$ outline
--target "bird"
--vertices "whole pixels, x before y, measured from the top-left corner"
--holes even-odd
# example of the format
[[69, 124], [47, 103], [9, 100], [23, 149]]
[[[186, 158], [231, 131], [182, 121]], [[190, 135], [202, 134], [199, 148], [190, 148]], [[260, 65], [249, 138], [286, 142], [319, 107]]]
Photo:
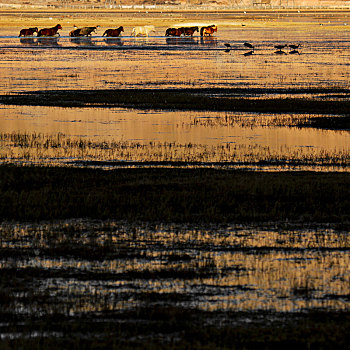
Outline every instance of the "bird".
[[231, 48], [231, 45], [228, 43], [224, 43], [224, 46], [228, 47], [226, 48]]
[[243, 54], [245, 57], [253, 55], [254, 51], [252, 50], [250, 51], [249, 51]]
[[293, 50], [288, 53], [290, 54], [299, 54], [300, 56], [300, 52], [297, 50]]
[[297, 50], [301, 45], [299, 42], [297, 45], [293, 44], [290, 44], [289, 47], [290, 48], [294, 50]]
[[254, 50], [254, 46], [251, 44], [247, 42], [246, 41], [243, 45], [246, 47]]
[[275, 51], [275, 54], [280, 55], [286, 55], [287, 53], [286, 52], [281, 50], [280, 48], [279, 50]]
[[279, 45], [274, 45], [275, 48], [279, 50], [281, 50], [287, 46], [284, 44], [277, 44]]

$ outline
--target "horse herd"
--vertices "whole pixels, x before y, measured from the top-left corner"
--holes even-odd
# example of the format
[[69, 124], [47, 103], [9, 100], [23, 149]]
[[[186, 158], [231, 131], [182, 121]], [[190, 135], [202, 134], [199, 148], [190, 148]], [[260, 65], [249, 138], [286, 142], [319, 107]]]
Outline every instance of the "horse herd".
[[[38, 30], [38, 28], [36, 27], [26, 29], [22, 29], [19, 34], [19, 37], [34, 36], [34, 33], [37, 33], [37, 37], [46, 37], [59, 36], [61, 35], [57, 32], [63, 28], [59, 23], [55, 27], [49, 28], [45, 28]], [[194, 26], [192, 27], [168, 28], [166, 31], [165, 36], [173, 36], [177, 37], [184, 36], [193, 36], [195, 32], [199, 32], [199, 26]], [[99, 26], [93, 27], [85, 27], [79, 28], [74, 25], [74, 28], [69, 34], [70, 37], [76, 37], [91, 36], [94, 31], [96, 33]], [[139, 36], [148, 36], [150, 32], [155, 32], [155, 27], [152, 25], [147, 25], [145, 26], [139, 26], [132, 29], [131, 35], [136, 37]], [[212, 36], [214, 32], [217, 32], [217, 25], [211, 25], [209, 26], [201, 27], [200, 32], [200, 36]], [[102, 36], [111, 37], [119, 37], [121, 32], [125, 32], [124, 31], [123, 25], [115, 29], [108, 29], [104, 32]]]

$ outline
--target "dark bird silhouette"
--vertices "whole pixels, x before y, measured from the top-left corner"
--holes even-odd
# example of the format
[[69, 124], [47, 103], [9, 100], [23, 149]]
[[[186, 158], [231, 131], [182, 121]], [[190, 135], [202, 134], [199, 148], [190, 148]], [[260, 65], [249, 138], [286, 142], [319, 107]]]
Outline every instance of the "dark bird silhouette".
[[288, 53], [290, 54], [299, 54], [300, 56], [300, 52], [297, 50], [293, 50]]
[[228, 43], [224, 43], [224, 44], [227, 48], [231, 48], [231, 45]]
[[296, 45], [294, 44], [290, 44], [289, 47], [290, 48], [294, 50], [296, 50], [302, 45], [300, 43]]
[[281, 50], [287, 46], [288, 45], [282, 44], [277, 44], [279, 45], [274, 45], [275, 48], [279, 50]]
[[243, 54], [245, 57], [253, 55], [254, 51], [252, 50], [250, 51], [249, 51]]
[[251, 44], [247, 42], [246, 41], [243, 45], [246, 47], [254, 50], [254, 46]]

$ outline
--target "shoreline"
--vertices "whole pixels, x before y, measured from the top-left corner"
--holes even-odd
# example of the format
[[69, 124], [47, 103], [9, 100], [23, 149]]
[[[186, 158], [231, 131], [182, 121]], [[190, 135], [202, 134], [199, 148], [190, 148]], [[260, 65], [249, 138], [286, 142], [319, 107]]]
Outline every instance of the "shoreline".
[[[280, 172], [256, 172], [239, 170], [197, 169], [142, 168], [105, 170], [98, 169], [49, 167], [1, 165], [0, 176], [3, 180], [0, 185], [0, 214], [3, 220], [13, 220], [28, 221], [82, 218], [124, 220], [128, 221], [207, 223], [241, 223], [286, 222], [299, 224], [306, 223], [333, 223], [341, 227], [349, 228], [348, 214], [350, 210], [348, 191], [350, 187], [350, 177], [348, 173]], [[81, 203], [77, 208], [76, 203]]]
[[[7, 105], [48, 106], [70, 108], [109, 108], [113, 107], [130, 108], [144, 110], [210, 111], [268, 113], [282, 114], [287, 113], [309, 115], [305, 122], [294, 125], [298, 127], [317, 127], [322, 129], [343, 130], [350, 130], [350, 102], [347, 98], [348, 89], [340, 88], [308, 88], [292, 89], [224, 88], [202, 88], [174, 89], [149, 89], [134, 89], [88, 90], [71, 90], [37, 91], [5, 95], [0, 95], [0, 104]], [[328, 99], [324, 100], [316, 97], [322, 93], [328, 93]], [[340, 94], [344, 95], [343, 100], [333, 99], [330, 95], [336, 96]], [[308, 98], [298, 96], [298, 94], [307, 94]], [[324, 116], [315, 118], [316, 114]], [[281, 93], [287, 96], [280, 97]]]
[[97, 8], [83, 9], [67, 8], [61, 7], [63, 8], [34, 8], [8, 9], [0, 8], [0, 14], [35, 13], [99, 13], [104, 14], [119, 13], [126, 13], [128, 14], [144, 12], [157, 14], [172, 13], [194, 13], [192, 12], [207, 14], [215, 13], [220, 14], [242, 14], [246, 15], [263, 13], [264, 14], [282, 14], [284, 13], [289, 14], [293, 13], [298, 15], [302, 14], [333, 13], [331, 14], [337, 13], [341, 14], [350, 13], [350, 7], [344, 8], [296, 8], [256, 9], [245, 8], [237, 9], [222, 9], [218, 8], [204, 9], [199, 8], [183, 9], [160, 7], [156, 9], [152, 8], [143, 7], [131, 9], [126, 8], [118, 9], [113, 8], [111, 9]]

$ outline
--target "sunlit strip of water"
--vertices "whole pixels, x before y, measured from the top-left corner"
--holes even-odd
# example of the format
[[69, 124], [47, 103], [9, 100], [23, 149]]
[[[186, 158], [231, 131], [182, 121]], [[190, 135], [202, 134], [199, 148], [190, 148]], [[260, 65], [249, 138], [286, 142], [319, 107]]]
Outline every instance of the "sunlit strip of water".
[[[33, 274], [22, 293], [30, 293], [32, 300], [43, 294], [50, 295], [50, 300], [41, 304], [31, 304], [13, 294], [10, 307], [13, 313], [27, 314], [55, 312], [59, 309], [70, 315], [86, 312], [98, 312], [110, 310], [126, 310], [131, 308], [156, 304], [174, 305], [209, 310], [255, 311], [260, 310], [291, 312], [323, 308], [330, 310], [347, 310], [350, 305], [350, 276], [348, 272], [350, 261], [350, 245], [348, 232], [338, 231], [327, 225], [306, 229], [286, 224], [271, 223], [264, 227], [246, 227], [241, 225], [223, 226], [160, 225], [148, 224], [128, 224], [117, 222], [84, 221], [78, 220], [38, 224], [5, 223], [1, 225], [1, 250], [6, 250], [6, 258], [1, 259], [0, 273], [9, 269]], [[81, 258], [80, 255], [90, 251], [91, 258]]]

